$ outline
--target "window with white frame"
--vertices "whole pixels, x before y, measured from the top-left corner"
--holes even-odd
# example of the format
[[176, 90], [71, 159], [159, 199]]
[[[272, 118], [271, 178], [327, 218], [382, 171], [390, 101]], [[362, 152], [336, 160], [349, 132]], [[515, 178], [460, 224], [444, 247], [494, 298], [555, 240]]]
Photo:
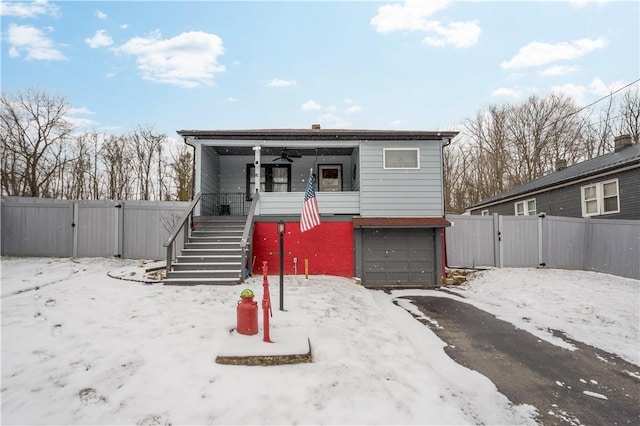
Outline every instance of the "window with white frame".
[[605, 181], [582, 186], [581, 191], [582, 217], [616, 213], [620, 212], [619, 201], [618, 178], [613, 180]]
[[515, 212], [516, 217], [517, 216], [536, 215], [537, 210], [536, 209], [536, 201], [534, 197], [533, 199], [525, 200], [514, 203]]
[[419, 156], [419, 148], [383, 148], [383, 169], [420, 169]]

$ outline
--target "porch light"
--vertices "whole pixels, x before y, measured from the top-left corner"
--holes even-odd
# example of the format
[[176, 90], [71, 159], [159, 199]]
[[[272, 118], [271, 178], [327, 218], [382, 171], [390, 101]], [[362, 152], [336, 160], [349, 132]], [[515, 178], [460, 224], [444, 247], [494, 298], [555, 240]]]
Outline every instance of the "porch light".
[[277, 231], [280, 236], [283, 236], [285, 233], [285, 228], [286, 230], [285, 223], [282, 221], [284, 220], [280, 220], [277, 225]]

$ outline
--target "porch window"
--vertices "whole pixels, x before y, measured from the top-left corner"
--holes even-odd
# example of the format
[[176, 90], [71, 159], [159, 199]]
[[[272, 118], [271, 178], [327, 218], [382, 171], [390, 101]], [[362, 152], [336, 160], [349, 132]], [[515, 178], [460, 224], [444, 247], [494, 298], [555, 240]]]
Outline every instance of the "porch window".
[[528, 215], [531, 216], [536, 215], [536, 202], [535, 198], [518, 202], [515, 203], [515, 216], [524, 216]]
[[419, 148], [383, 148], [383, 169], [420, 169], [419, 158]]
[[[261, 166], [260, 177], [260, 192], [291, 192], [291, 179], [290, 181], [291, 170], [290, 165], [271, 164]], [[256, 189], [255, 178], [255, 168], [253, 164], [247, 164], [247, 171], [246, 187], [247, 191], [247, 200], [251, 200]]]
[[619, 197], [618, 180], [615, 179], [607, 181], [581, 186], [582, 213], [583, 217], [615, 213], [620, 212], [619, 203]]

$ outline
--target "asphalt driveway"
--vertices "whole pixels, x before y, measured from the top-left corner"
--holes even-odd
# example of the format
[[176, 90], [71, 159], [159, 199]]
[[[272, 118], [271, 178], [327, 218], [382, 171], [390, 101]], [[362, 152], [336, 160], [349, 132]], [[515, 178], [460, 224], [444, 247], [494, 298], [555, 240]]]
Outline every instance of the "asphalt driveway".
[[460, 364], [479, 372], [491, 380], [500, 392], [515, 404], [530, 404], [537, 408], [539, 415], [538, 421], [545, 425], [613, 425], [640, 424], [640, 381], [637, 377], [640, 367], [627, 362], [614, 355], [570, 339], [558, 332], [553, 332], [575, 346], [577, 350], [571, 351], [545, 342], [525, 331], [515, 328], [512, 324], [498, 319], [493, 315], [461, 301], [443, 297], [410, 296], [405, 298], [411, 300], [424, 314], [438, 323], [440, 327], [425, 323], [448, 345], [445, 349], [449, 356]]

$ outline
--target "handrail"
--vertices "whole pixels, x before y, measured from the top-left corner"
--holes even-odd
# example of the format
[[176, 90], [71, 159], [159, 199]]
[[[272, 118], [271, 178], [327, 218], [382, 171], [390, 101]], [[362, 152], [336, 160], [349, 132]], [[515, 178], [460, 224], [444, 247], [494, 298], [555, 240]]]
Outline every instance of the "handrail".
[[167, 239], [162, 245], [167, 248], [166, 271], [169, 272], [171, 268], [171, 266], [173, 255], [173, 245], [175, 240], [181, 231], [186, 228], [187, 223], [201, 197], [201, 193], [197, 193], [190, 205], [183, 215], [180, 220], [176, 225]]
[[198, 201], [199, 201], [201, 197], [201, 193], [198, 193], [185, 212], [182, 217], [180, 221], [174, 228], [168, 239], [164, 242], [163, 246], [166, 247], [170, 245], [175, 239], [179, 233], [181, 229], [189, 217]]
[[245, 267], [247, 260], [247, 255], [248, 247], [250, 244], [249, 239], [253, 225], [253, 220], [259, 197], [259, 192], [255, 192], [253, 196], [252, 202], [249, 210], [243, 231], [242, 237], [240, 242], [241, 256], [241, 283], [245, 282], [244, 281], [245, 273]]

